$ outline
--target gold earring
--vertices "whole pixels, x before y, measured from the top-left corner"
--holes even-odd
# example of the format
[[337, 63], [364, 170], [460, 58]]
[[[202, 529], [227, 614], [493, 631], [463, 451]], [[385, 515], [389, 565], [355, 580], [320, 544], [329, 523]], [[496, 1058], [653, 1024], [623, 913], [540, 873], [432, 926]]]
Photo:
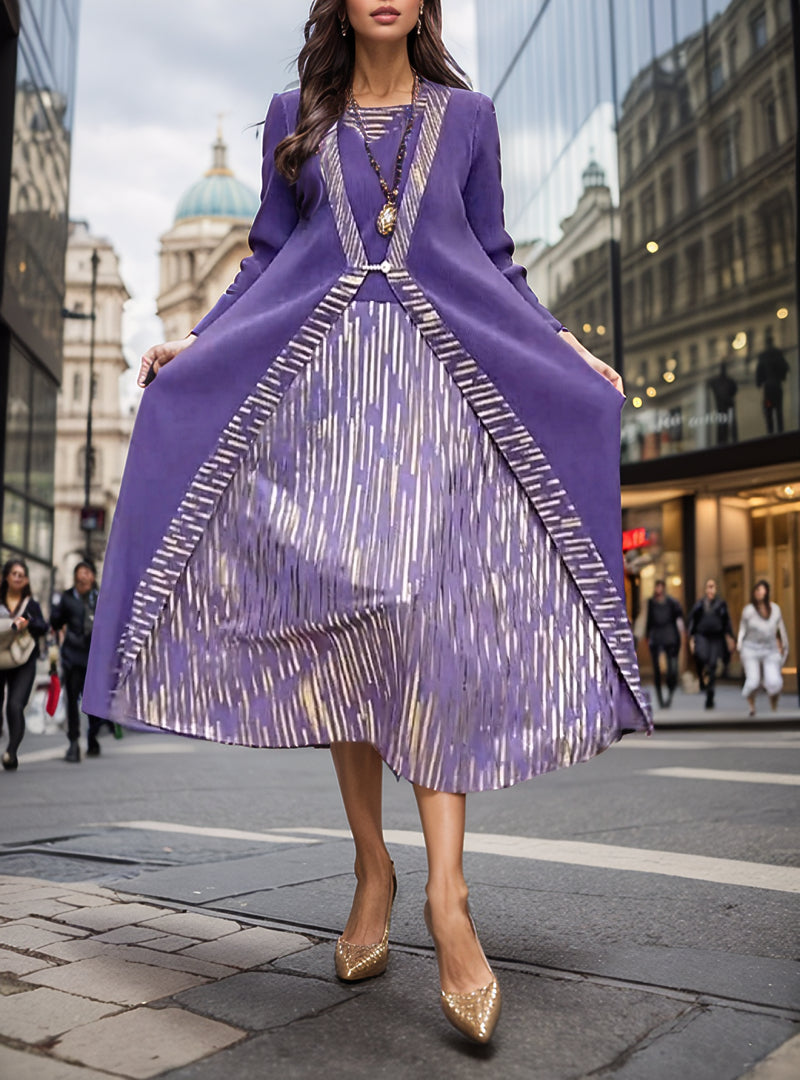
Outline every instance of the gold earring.
[[420, 6], [419, 15], [417, 25], [417, 34], [418, 36], [422, 33], [423, 20], [424, 6], [423, 2]]

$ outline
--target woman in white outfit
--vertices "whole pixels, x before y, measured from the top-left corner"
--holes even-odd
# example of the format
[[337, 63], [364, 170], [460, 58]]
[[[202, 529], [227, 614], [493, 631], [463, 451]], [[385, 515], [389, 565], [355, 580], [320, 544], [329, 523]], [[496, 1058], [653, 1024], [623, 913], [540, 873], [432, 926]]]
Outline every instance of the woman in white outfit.
[[781, 668], [788, 656], [789, 648], [787, 631], [779, 606], [770, 600], [769, 582], [760, 579], [753, 588], [752, 601], [743, 610], [737, 643], [745, 673], [745, 682], [742, 693], [749, 703], [749, 715], [755, 716], [755, 699], [758, 688], [762, 683], [769, 697], [773, 712], [777, 709], [779, 696], [783, 685]]

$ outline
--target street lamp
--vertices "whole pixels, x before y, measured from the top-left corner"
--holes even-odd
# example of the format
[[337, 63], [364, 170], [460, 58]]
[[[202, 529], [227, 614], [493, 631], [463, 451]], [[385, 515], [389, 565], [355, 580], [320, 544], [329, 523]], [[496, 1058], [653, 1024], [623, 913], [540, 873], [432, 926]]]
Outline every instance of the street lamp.
[[94, 373], [96, 330], [97, 279], [100, 260], [99, 252], [95, 247], [91, 257], [91, 309], [89, 314], [62, 308], [62, 318], [90, 320], [89, 379], [89, 396], [87, 413], [85, 459], [84, 468], [84, 504], [81, 524], [86, 534], [85, 549], [87, 561], [92, 562], [91, 541], [91, 534], [96, 525], [90, 512], [91, 500], [91, 483], [93, 460], [93, 405], [95, 380]]

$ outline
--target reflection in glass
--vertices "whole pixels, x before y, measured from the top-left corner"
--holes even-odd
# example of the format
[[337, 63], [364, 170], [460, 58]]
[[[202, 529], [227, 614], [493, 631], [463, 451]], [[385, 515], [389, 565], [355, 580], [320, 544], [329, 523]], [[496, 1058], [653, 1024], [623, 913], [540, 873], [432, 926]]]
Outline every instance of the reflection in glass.
[[13, 149], [4, 286], [29, 316], [38, 332], [57, 353], [61, 341], [64, 256], [68, 224], [68, 195], [75, 39], [77, 34], [78, 0], [27, 0], [23, 5], [18, 52]]
[[5, 468], [4, 483], [22, 492], [26, 491], [28, 442], [31, 414], [31, 367], [26, 358], [18, 349], [11, 347], [6, 421], [5, 454]]
[[508, 225], [533, 286], [547, 306], [600, 357], [622, 365], [631, 396], [623, 412], [622, 460], [630, 462], [724, 445], [794, 429], [799, 425], [796, 277], [792, 249], [796, 215], [794, 81], [790, 0], [745, 3], [740, 0], [620, 0], [519, 4], [514, 0], [477, 0], [481, 87], [494, 96], [501, 130]]

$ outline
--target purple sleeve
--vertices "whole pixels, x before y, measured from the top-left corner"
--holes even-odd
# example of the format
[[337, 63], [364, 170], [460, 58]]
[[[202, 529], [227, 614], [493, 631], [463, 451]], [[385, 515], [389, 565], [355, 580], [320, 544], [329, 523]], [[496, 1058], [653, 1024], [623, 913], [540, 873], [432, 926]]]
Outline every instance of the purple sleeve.
[[193, 329], [192, 334], [199, 335], [248, 290], [269, 265], [290, 236], [298, 221], [294, 190], [276, 168], [274, 158], [275, 148], [290, 132], [281, 96], [276, 93], [271, 101], [264, 125], [261, 201], [249, 234], [248, 241], [252, 254], [245, 258], [235, 279], [215, 305]]
[[494, 105], [489, 98], [480, 94], [474, 132], [471, 165], [464, 192], [464, 203], [471, 228], [486, 252], [497, 267], [526, 300], [556, 332], [563, 330], [563, 325], [540, 302], [527, 283], [525, 268], [513, 262], [514, 243], [504, 227], [504, 202], [501, 175], [500, 141]]

